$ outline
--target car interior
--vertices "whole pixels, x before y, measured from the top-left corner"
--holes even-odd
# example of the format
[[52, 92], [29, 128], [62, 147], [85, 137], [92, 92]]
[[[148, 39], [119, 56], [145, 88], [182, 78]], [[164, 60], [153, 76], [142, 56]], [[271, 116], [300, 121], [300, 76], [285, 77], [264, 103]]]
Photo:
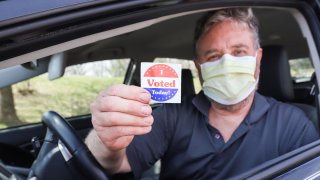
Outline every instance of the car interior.
[[[0, 82], [0, 88], [9, 85], [32, 78], [47, 72], [50, 80], [62, 78], [66, 67], [79, 64], [98, 61], [129, 58], [130, 60], [124, 80], [124, 84], [140, 85], [140, 62], [152, 62], [157, 58], [163, 58], [194, 61], [193, 38], [195, 22], [206, 12], [204, 11], [178, 14], [158, 19], [151, 23], [146, 23], [139, 28], [127, 27], [126, 32], [110, 32], [109, 37], [90, 43], [82, 41], [73, 47], [68, 47], [66, 51], [47, 55], [20, 65], [19, 63], [14, 66], [0, 69], [0, 76], [8, 80]], [[312, 37], [308, 36], [308, 30], [301, 26], [304, 22], [303, 17], [298, 11], [288, 8], [257, 7], [253, 9], [259, 21], [261, 45], [263, 49], [263, 55], [258, 88], [258, 92], [266, 96], [270, 96], [280, 101], [292, 104], [302, 109], [319, 130], [319, 124], [318, 120], [319, 112], [318, 102], [316, 98], [317, 92], [317, 78], [312, 66], [313, 62], [320, 61], [310, 54], [310, 44]], [[35, 150], [31, 141], [35, 137], [43, 139], [47, 128], [38, 123], [16, 127], [12, 127], [0, 130], [0, 156], [1, 162], [7, 165], [13, 171], [24, 177], [26, 177], [35, 158]], [[65, 117], [83, 140], [92, 127], [89, 113], [82, 116], [72, 117]], [[189, 69], [182, 69], [182, 97], [197, 94], [193, 78], [199, 76]], [[299, 66], [299, 68], [306, 68], [310, 73], [306, 76], [296, 76], [292, 73], [295, 61], [307, 61], [312, 67]], [[157, 179], [159, 175], [159, 167], [153, 167], [145, 173], [142, 179]], [[23, 134], [24, 138], [16, 138], [17, 133]]]

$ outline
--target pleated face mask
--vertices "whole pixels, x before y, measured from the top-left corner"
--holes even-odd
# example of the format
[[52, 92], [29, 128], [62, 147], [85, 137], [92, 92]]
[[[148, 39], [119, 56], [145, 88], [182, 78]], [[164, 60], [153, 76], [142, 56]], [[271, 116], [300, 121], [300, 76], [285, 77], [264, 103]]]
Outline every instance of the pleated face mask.
[[231, 105], [236, 104], [240, 102], [246, 98], [254, 91], [257, 84], [257, 80], [254, 77], [256, 66], [256, 56], [248, 56], [236, 57], [229, 54], [224, 54], [219, 60], [212, 62], [207, 62], [201, 65], [201, 71], [204, 82], [203, 87], [204, 94], [213, 100], [221, 104], [227, 105]]

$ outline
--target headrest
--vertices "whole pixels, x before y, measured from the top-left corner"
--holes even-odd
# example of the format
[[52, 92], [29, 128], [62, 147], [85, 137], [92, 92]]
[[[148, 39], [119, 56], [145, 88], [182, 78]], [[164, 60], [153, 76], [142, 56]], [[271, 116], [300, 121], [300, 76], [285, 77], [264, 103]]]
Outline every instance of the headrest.
[[190, 69], [182, 69], [182, 72], [181, 77], [182, 75], [181, 84], [181, 95], [182, 97], [190, 95], [194, 95], [195, 93], [195, 91], [194, 86], [192, 73]]
[[258, 92], [266, 96], [269, 96], [281, 101], [289, 102], [294, 100], [294, 94], [293, 83], [292, 78], [290, 74], [290, 68], [287, 55], [285, 50], [282, 46], [276, 45], [263, 47], [263, 53], [261, 62], [260, 73], [260, 77], [259, 81]]

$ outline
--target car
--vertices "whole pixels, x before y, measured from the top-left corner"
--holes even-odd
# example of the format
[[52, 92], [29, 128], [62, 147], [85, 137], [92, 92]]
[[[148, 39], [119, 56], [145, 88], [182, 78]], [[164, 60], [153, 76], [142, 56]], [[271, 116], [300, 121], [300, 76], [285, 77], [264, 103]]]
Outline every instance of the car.
[[[207, 11], [228, 7], [252, 7], [260, 23], [260, 35], [263, 54], [260, 79], [258, 89], [260, 93], [301, 108], [319, 130], [319, 116], [320, 42], [320, 0], [214, 0], [143, 0], [125, 1], [103, 0], [99, 1], [87, 0], [76, 0], [68, 1], [52, 0], [48, 1], [32, 0], [23, 1], [12, 0], [8, 1], [0, 1], [0, 128], [0, 178], [8, 179], [101, 179], [130, 177], [130, 174], [108, 175], [91, 154], [83, 140], [92, 128], [89, 106], [99, 92], [113, 84], [121, 83], [140, 86], [140, 62], [176, 63], [182, 64], [182, 97], [197, 93], [201, 90], [199, 76], [192, 62], [195, 58], [193, 46], [193, 37], [196, 21]], [[316, 141], [277, 158], [266, 162], [230, 179], [319, 179], [320, 163], [320, 141]], [[142, 179], [158, 179], [161, 164], [160, 160], [154, 167], [144, 173]], [[162, 104], [152, 104], [154, 109]]]

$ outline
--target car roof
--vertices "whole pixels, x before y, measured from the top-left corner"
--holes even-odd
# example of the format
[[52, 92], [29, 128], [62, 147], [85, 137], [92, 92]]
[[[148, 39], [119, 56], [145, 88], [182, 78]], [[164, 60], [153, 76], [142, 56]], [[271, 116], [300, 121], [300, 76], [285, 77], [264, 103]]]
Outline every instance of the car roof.
[[[72, 58], [78, 60], [75, 63], [83, 62], [89, 59], [96, 60], [119, 58], [134, 58], [138, 61], [151, 61], [157, 57], [165, 57], [191, 60], [195, 59], [193, 46], [194, 32], [196, 21], [206, 12], [201, 12], [174, 18], [164, 21], [142, 29], [104, 40], [103, 40], [74, 49], [67, 52]], [[275, 45], [281, 45], [285, 47], [288, 53], [290, 59], [300, 58], [308, 56], [308, 51], [306, 41], [302, 34], [296, 21], [289, 11], [282, 9], [258, 8], [254, 8], [254, 11], [260, 22], [260, 37], [262, 46]], [[299, 47], [295, 45], [299, 43]], [[286, 22], [284, 26], [283, 22]]]
[[0, 21], [10, 20], [11, 19], [26, 16], [43, 12], [66, 7], [71, 6], [75, 6], [81, 4], [91, 2], [95, 0], [67, 0], [69, 1], [61, 0], [52, 0], [48, 1], [38, 0], [24, 0], [23, 2], [20, 0], [12, 0], [6, 1], [6, 0], [0, 2], [0, 13], [1, 11]]

